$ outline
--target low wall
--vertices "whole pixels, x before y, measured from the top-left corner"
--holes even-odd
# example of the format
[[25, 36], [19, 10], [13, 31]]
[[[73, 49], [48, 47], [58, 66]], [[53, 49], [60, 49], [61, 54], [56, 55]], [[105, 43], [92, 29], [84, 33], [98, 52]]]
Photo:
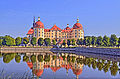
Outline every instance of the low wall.
[[33, 53], [46, 52], [52, 52], [50, 51], [51, 47], [1, 47], [0, 50], [1, 53]]

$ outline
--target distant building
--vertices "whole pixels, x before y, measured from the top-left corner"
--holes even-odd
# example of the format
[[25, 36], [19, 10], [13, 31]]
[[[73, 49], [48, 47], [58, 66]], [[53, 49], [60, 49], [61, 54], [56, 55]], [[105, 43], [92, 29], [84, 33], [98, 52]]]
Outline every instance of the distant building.
[[72, 39], [76, 39], [74, 40], [80, 39], [84, 39], [84, 31], [82, 26], [79, 22], [79, 19], [77, 19], [77, 21], [73, 26], [71, 29], [69, 26], [69, 24], [67, 24], [66, 28], [62, 29], [58, 27], [56, 26], [58, 25], [52, 25], [54, 26], [50, 29], [46, 29], [44, 28], [44, 24], [40, 21], [40, 17], [38, 17], [38, 21], [36, 22], [35, 23], [35, 18], [34, 16], [33, 27], [31, 27], [31, 30], [30, 28], [27, 34], [27, 36], [29, 39], [30, 42], [32, 37], [36, 37], [38, 41], [39, 38], [44, 38], [42, 39], [46, 38], [50, 38], [52, 41], [54, 39], [58, 42], [62, 42], [63, 40]]

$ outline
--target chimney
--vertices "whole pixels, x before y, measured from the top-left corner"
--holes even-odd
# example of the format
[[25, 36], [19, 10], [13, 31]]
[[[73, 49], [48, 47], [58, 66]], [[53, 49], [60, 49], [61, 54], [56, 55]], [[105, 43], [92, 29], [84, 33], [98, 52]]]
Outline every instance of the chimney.
[[40, 21], [40, 17], [38, 17], [38, 21]]

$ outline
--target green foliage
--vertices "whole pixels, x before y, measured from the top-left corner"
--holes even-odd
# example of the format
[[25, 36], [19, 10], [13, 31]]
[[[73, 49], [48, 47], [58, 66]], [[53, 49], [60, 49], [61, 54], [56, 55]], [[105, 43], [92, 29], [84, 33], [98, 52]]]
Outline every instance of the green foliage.
[[20, 63], [21, 57], [20, 55], [16, 55], [15, 57], [15, 61], [18, 63]]
[[95, 69], [96, 69], [97, 64], [96, 60], [93, 60], [92, 63], [92, 68]]
[[96, 44], [97, 38], [94, 36], [92, 36], [92, 40], [91, 43], [94, 47]]
[[115, 76], [117, 73], [119, 68], [118, 67], [116, 63], [112, 63], [114, 64], [110, 67], [111, 75]]
[[14, 59], [15, 55], [14, 53], [6, 53], [8, 54], [4, 54], [3, 59], [4, 64], [5, 63], [9, 63], [10, 61]]
[[109, 46], [110, 42], [109, 44], [109, 37], [107, 37], [106, 35], [104, 36], [102, 42], [103, 40], [103, 46]]
[[4, 39], [0, 39], [0, 46], [4, 45], [2, 44], [3, 40]]
[[30, 58], [33, 63], [37, 62], [36, 61], [36, 56], [35, 55], [31, 55], [31, 57]]
[[26, 37], [24, 37], [23, 40], [23, 42], [25, 45], [29, 43], [29, 39]]
[[44, 39], [43, 38], [39, 38], [38, 41], [38, 45], [42, 46], [44, 42]]
[[105, 66], [104, 64], [103, 70], [105, 73], [108, 72], [110, 65], [110, 63], [105, 63]]
[[87, 36], [87, 45], [89, 45], [90, 47], [92, 40], [93, 39], [89, 36], [88, 38]]
[[51, 61], [50, 60], [50, 55], [45, 55], [44, 61], [47, 62]]
[[17, 46], [21, 44], [22, 41], [20, 37], [17, 37], [15, 40], [15, 42]]
[[38, 55], [38, 60], [39, 62], [43, 62], [44, 58], [43, 60], [43, 55]]
[[47, 46], [51, 45], [50, 39], [49, 38], [45, 38], [44, 41], [45, 45]]
[[118, 42], [118, 46], [120, 46], [120, 38], [119, 36]]
[[76, 59], [76, 60], [78, 64], [83, 64], [83, 59], [79, 58]]
[[102, 40], [104, 39], [100, 36], [98, 37], [97, 38], [97, 42], [96, 42], [98, 46], [102, 46], [103, 44]]
[[72, 60], [70, 60], [74, 63], [76, 60], [75, 61], [75, 56], [72, 56]]
[[117, 44], [118, 39], [117, 38], [115, 34], [112, 34], [110, 38], [110, 45], [112, 46], [116, 46]]
[[68, 46], [71, 45], [71, 40], [69, 39], [67, 39], [67, 44]]
[[65, 56], [62, 56], [62, 57], [65, 62]]
[[24, 57], [23, 55], [23, 61], [28, 62], [29, 61], [29, 57], [25, 55]]
[[65, 47], [66, 43], [64, 39], [62, 45], [64, 45]]
[[75, 45], [75, 39], [72, 39], [72, 45]]
[[0, 53], [0, 59], [2, 57], [2, 53]]
[[12, 46], [17, 45], [15, 43], [15, 39], [11, 37], [6, 35], [3, 39], [2, 44], [8, 46]]
[[83, 39], [77, 39], [77, 40], [76, 44], [79, 45], [83, 45]]
[[31, 43], [33, 46], [36, 45], [36, 38], [34, 36], [31, 40]]
[[54, 55], [52, 57], [54, 61], [57, 57], [55, 56], [57, 55]]
[[54, 46], [55, 44], [56, 46], [56, 40], [54, 38], [52, 41]]
[[70, 56], [68, 54], [67, 58], [67, 61], [70, 62], [71, 60], [70, 61]]

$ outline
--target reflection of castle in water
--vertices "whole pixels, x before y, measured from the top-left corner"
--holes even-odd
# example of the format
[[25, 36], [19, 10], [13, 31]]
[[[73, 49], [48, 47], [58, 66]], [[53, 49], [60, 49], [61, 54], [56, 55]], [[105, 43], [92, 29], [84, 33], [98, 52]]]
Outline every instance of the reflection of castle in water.
[[[34, 74], [38, 77], [40, 77], [42, 75], [45, 68], [51, 68], [52, 71], [55, 72], [61, 68], [65, 68], [66, 69], [66, 73], [68, 74], [68, 70], [71, 69], [76, 76], [77, 79], [78, 79], [78, 77], [82, 72], [82, 71], [84, 64], [77, 63], [77, 61], [71, 62], [70, 63], [67, 59], [68, 54], [62, 54], [57, 56], [56, 54], [49, 54], [50, 57], [50, 61], [46, 62], [45, 61], [41, 62], [38, 61], [38, 57], [37, 57], [39, 54], [37, 53], [33, 54], [36, 56], [36, 61], [35, 63], [30, 62], [32, 61], [27, 62], [27, 63], [30, 68], [31, 69], [32, 69], [33, 74]], [[73, 57], [74, 55], [76, 61], [76, 58], [79, 58], [84, 59], [85, 57], [84, 56], [80, 56], [73, 54], [69, 54], [70, 57]], [[45, 56], [45, 55], [49, 55], [44, 53], [43, 54], [40, 54], [41, 56], [42, 55], [44, 60]], [[34, 55], [30, 53], [25, 54], [28, 56]], [[56, 59], [53, 58], [53, 56], [56, 56]], [[63, 58], [64, 55], [65, 58]]]

